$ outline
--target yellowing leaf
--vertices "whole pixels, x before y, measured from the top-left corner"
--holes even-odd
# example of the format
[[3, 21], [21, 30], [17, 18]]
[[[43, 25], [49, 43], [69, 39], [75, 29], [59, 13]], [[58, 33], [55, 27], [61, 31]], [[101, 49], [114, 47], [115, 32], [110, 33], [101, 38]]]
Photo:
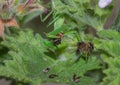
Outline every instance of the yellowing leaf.
[[1, 36], [4, 40], [4, 26], [9, 27], [17, 27], [18, 29], [19, 26], [17, 22], [14, 18], [10, 18], [12, 19], [0, 19], [0, 38]]
[[4, 40], [4, 25], [0, 19], [0, 38], [1, 36]]
[[10, 27], [19, 27], [17, 22], [14, 18], [10, 20], [3, 24], [5, 24], [5, 26]]

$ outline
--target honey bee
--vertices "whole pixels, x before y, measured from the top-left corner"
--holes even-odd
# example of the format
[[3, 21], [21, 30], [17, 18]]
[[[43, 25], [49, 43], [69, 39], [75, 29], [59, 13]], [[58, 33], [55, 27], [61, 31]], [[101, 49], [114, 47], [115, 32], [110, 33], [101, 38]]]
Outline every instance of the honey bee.
[[[93, 52], [94, 48], [93, 44], [90, 42], [84, 43], [86, 42], [79, 42], [78, 41], [77, 46], [76, 54], [86, 54], [86, 55], [83, 59], [85, 58], [86, 59], [86, 63], [87, 62], [89, 54]], [[80, 57], [76, 60], [78, 61]]]
[[56, 38], [51, 39], [53, 40], [53, 45], [57, 45], [61, 44], [62, 39], [64, 36], [64, 34], [62, 33], [58, 33], [56, 36], [58, 37]]

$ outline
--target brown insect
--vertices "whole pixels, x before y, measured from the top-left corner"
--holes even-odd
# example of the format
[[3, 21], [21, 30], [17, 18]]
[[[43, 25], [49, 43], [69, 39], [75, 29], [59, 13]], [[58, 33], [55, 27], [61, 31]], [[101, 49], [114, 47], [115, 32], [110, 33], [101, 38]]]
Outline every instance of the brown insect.
[[53, 78], [52, 79], [58, 76], [59, 75], [54, 74], [50, 74], [49, 77], [49, 78]]
[[53, 38], [53, 43], [54, 45], [58, 45], [61, 44], [62, 39], [64, 36], [64, 34], [62, 33], [60, 33], [56, 35], [57, 37], [58, 38]]
[[86, 42], [78, 42], [77, 44], [77, 48], [76, 52], [77, 54], [84, 53], [91, 53], [93, 51], [94, 47], [92, 43], [90, 42], [84, 43]]
[[75, 74], [73, 76], [73, 81], [76, 83], [80, 82], [80, 77]]
[[[87, 64], [89, 54], [93, 52], [94, 48], [93, 44], [90, 42], [84, 43], [86, 42], [79, 42], [78, 41], [77, 46], [76, 54], [85, 54], [85, 58], [83, 55], [82, 58], [87, 61], [86, 62]], [[75, 61], [80, 61], [78, 60], [82, 57], [77, 57], [79, 58]]]

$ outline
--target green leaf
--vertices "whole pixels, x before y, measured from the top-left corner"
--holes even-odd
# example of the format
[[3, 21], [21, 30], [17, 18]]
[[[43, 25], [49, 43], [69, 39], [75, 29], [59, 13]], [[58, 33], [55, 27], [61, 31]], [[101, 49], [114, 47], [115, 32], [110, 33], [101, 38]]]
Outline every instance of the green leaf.
[[118, 36], [120, 36], [119, 32], [118, 32], [114, 30], [104, 30], [99, 32], [98, 31], [98, 35], [102, 38], [109, 40], [118, 41], [120, 41], [120, 37]]
[[105, 30], [98, 32], [98, 34], [101, 39], [95, 39], [95, 42], [99, 42], [97, 43], [96, 44], [96, 48], [99, 49], [100, 49], [115, 57], [118, 56], [120, 56], [120, 51], [119, 53], [120, 49], [120, 41], [119, 43], [120, 39], [119, 35], [120, 37], [120, 35], [117, 31], [113, 30]]
[[65, 17], [64, 18], [66, 23], [63, 23], [67, 25], [72, 24], [68, 22], [75, 22], [75, 23], [80, 30], [83, 30], [83, 27], [81, 26], [85, 26], [84, 27], [89, 25], [90, 26], [94, 27], [97, 31], [99, 31], [103, 29], [103, 25], [105, 21], [107, 16], [108, 16], [111, 11], [111, 8], [106, 9], [108, 10], [98, 8], [98, 2], [96, 1], [92, 1], [94, 2], [94, 6], [93, 8], [90, 4], [90, 0], [83, 0], [85, 1], [77, 0], [71, 0], [73, 1], [67, 0], [52, 0], [53, 4], [52, 3], [54, 10], [53, 8], [54, 12], [53, 17], [54, 19], [53, 20], [57, 18], [59, 16]]
[[102, 55], [102, 57], [103, 57], [105, 62], [107, 62], [109, 68], [105, 69], [104, 72], [106, 76], [103, 80], [103, 82], [99, 85], [119, 85], [120, 83], [119, 79], [120, 81], [120, 73], [119, 75], [120, 71], [120, 67], [119, 69], [120, 65], [120, 62], [119, 64], [120, 60], [120, 56], [116, 56], [115, 58], [109, 58], [105, 55]]
[[56, 21], [54, 24], [54, 30], [61, 28], [64, 22], [64, 18], [61, 17], [57, 20]]
[[[12, 58], [12, 60], [7, 60], [3, 63], [5, 63], [5, 66], [0, 65], [0, 75], [2, 76], [11, 77], [15, 79], [20, 81], [29, 82], [33, 84], [33, 85], [39, 85], [41, 81], [42, 80], [46, 79], [46, 75], [44, 75], [43, 70], [44, 69], [47, 67], [48, 67], [53, 63], [54, 63], [53, 59], [50, 58], [44, 54], [45, 51], [44, 46], [42, 42], [42, 38], [38, 35], [35, 36], [31, 33], [33, 32], [20, 32], [20, 36], [15, 38], [11, 37], [8, 37], [7, 41], [4, 41], [3, 44], [11, 49], [11, 51], [9, 51], [9, 56], [13, 57]], [[36, 84], [36, 82], [40, 82], [38, 83]]]
[[[40, 83], [49, 82], [70, 83], [68, 84], [73, 85], [87, 85], [90, 83], [96, 83], [92, 77], [90, 76], [85, 76], [84, 73], [85, 75], [88, 71], [93, 70], [99, 69], [101, 68], [99, 60], [95, 57], [94, 56], [90, 56], [90, 60], [89, 58], [87, 65], [85, 61], [86, 60], [81, 59], [77, 62], [74, 61], [76, 61], [76, 57], [75, 53], [71, 53], [71, 54], [65, 49], [61, 51], [57, 57], [59, 58], [55, 60], [54, 60], [50, 57], [46, 55], [45, 54], [47, 48], [46, 48], [45, 44], [45, 40], [41, 38], [39, 34], [38, 34], [34, 36], [32, 32], [31, 31], [27, 31], [25, 32], [20, 32], [19, 36], [15, 37], [7, 37], [6, 42], [5, 40], [2, 44], [10, 49], [9, 54], [8, 52], [9, 56], [13, 59], [6, 60], [4, 61], [4, 65], [0, 65], [0, 75], [3, 76], [13, 78], [18, 81], [27, 82], [32, 84], [33, 85], [39, 85]], [[73, 75], [75, 74], [81, 77], [80, 80], [82, 82], [76, 83], [73, 80]], [[54, 78], [49, 78], [49, 76], [52, 74], [56, 74], [58, 76]], [[43, 72], [44, 68], [45, 70], [46, 68], [50, 68], [50, 71], [46, 73]]]
[[52, 37], [52, 35], [56, 35], [61, 32], [65, 33], [68, 29], [67, 30], [68, 27], [64, 25], [61, 26], [61, 27], [52, 31], [48, 33], [48, 38], [50, 34]]
[[24, 24], [30, 21], [41, 14], [42, 14], [42, 12], [37, 10], [38, 11], [34, 11], [29, 13], [24, 16]]
[[[58, 78], [56, 78], [56, 81], [58, 81], [62, 83], [64, 82], [67, 83], [67, 82], [71, 85], [86, 85], [90, 83], [92, 84], [96, 82], [90, 77], [84, 76], [84, 75], [87, 71], [95, 69], [99, 69], [100, 68], [99, 64], [99, 60], [95, 60], [97, 59], [93, 57], [91, 57], [91, 60], [90, 58], [87, 64], [86, 63], [83, 59], [80, 59], [77, 63], [73, 62], [76, 61], [71, 59], [70, 60], [58, 62], [58, 66], [56, 63], [56, 66], [53, 68], [51, 69], [56, 69], [56, 73], [58, 74]], [[81, 77], [80, 80], [80, 82], [76, 83], [72, 80], [73, 78], [73, 76], [75, 73], [76, 75]], [[58, 71], [58, 68], [62, 68], [60, 69]], [[91, 81], [88, 81], [89, 80]]]

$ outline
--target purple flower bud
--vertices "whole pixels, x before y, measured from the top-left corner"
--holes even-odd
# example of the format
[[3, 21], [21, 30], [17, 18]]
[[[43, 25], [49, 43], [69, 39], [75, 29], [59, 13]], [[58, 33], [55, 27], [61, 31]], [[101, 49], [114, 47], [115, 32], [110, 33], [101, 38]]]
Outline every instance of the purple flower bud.
[[99, 0], [98, 4], [100, 8], [104, 8], [109, 5], [112, 1], [113, 0]]

